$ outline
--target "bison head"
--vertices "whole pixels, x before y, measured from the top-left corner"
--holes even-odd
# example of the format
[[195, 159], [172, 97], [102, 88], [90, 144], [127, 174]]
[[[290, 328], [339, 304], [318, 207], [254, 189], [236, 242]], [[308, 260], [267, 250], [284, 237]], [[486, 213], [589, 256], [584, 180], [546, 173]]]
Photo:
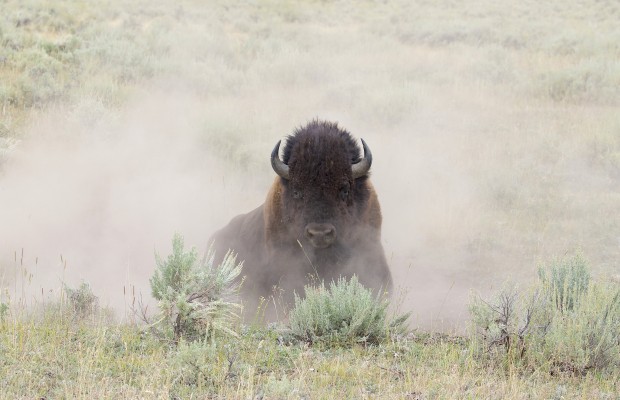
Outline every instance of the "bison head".
[[277, 143], [271, 154], [272, 167], [281, 179], [277, 184], [279, 231], [285, 236], [280, 238], [289, 242], [301, 241], [310, 244], [314, 253], [327, 253], [336, 249], [347, 248], [364, 223], [363, 216], [370, 194], [369, 184], [367, 178], [372, 161], [372, 155], [366, 143], [361, 140], [365, 156], [361, 157], [360, 150], [350, 134], [333, 123], [318, 121], [313, 121], [288, 137], [283, 153], [283, 161], [279, 157], [280, 142]]

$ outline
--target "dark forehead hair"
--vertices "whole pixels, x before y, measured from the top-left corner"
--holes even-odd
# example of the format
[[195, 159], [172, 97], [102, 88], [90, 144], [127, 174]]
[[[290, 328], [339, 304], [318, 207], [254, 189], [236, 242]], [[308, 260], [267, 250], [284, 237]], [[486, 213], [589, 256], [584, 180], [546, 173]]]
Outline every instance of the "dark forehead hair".
[[[288, 135], [283, 154], [283, 162], [288, 165], [294, 151], [297, 157], [304, 159], [313, 158], [318, 164], [324, 159], [346, 157], [350, 163], [357, 163], [361, 157], [361, 151], [355, 140], [348, 131], [339, 127], [337, 123], [322, 121], [315, 119], [304, 126], [297, 128], [292, 135]], [[314, 154], [302, 154], [307, 151], [311, 151]]]

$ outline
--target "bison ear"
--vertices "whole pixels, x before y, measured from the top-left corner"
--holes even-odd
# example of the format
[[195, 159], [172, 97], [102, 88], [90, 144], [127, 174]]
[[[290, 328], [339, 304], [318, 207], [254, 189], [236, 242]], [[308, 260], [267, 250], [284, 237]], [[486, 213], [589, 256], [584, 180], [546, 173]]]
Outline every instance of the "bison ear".
[[354, 179], [356, 179], [367, 175], [372, 163], [372, 154], [370, 150], [365, 141], [362, 138], [361, 140], [364, 152], [364, 157], [358, 162], [352, 165], [352, 174]]
[[279, 155], [279, 149], [281, 141], [278, 141], [271, 154], [271, 163], [272, 167], [277, 174], [284, 179], [289, 180], [290, 175], [289, 174], [289, 166], [285, 164], [280, 160]]

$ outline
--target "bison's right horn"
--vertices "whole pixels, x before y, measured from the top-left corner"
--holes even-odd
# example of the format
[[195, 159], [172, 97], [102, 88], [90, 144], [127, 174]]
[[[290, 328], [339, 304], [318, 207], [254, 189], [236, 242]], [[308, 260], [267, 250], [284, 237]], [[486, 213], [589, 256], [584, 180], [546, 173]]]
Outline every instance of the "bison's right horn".
[[364, 153], [364, 157], [358, 162], [352, 165], [352, 175], [354, 179], [356, 179], [367, 175], [372, 163], [372, 154], [370, 150], [365, 141], [362, 138], [361, 140], [363, 147]]
[[272, 167], [277, 174], [284, 179], [289, 180], [289, 166], [280, 160], [279, 155], [279, 149], [281, 141], [278, 141], [271, 154], [271, 161]]

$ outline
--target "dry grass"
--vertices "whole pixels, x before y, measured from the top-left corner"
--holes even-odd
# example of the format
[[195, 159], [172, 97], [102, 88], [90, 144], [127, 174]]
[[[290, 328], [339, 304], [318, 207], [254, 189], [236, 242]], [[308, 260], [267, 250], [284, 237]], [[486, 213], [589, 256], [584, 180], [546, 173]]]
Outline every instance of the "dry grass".
[[335, 393], [344, 398], [364, 398], [459, 399], [482, 398], [521, 399], [535, 398], [580, 399], [585, 397], [595, 399], [614, 399], [620, 388], [617, 377], [590, 375], [578, 378], [567, 376], [552, 377], [545, 374], [523, 374], [517, 370], [488, 367], [477, 363], [470, 355], [462, 340], [421, 335], [414, 335], [374, 346], [324, 350], [300, 345], [280, 344], [276, 330], [247, 330], [238, 339], [218, 341], [217, 346], [203, 345], [183, 345], [178, 349], [171, 349], [133, 327], [95, 323], [72, 324], [56, 315], [52, 318], [12, 320], [0, 324], [0, 345], [3, 350], [3, 360], [0, 364], [0, 382], [3, 388], [0, 398], [140, 398], [145, 399], [200, 398], [255, 398], [262, 395], [265, 399], [288, 398], [333, 398]]

